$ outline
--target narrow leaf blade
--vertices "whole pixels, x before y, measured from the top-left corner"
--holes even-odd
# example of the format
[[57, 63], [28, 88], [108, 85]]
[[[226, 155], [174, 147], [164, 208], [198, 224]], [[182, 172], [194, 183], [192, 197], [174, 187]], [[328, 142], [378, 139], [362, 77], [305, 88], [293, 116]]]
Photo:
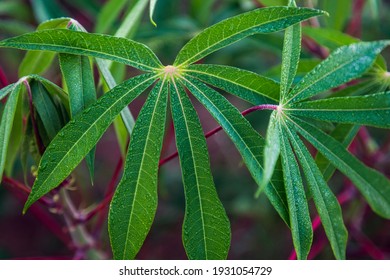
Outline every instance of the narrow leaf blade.
[[334, 88], [354, 79], [358, 78], [366, 72], [373, 64], [377, 56], [384, 48], [390, 44], [390, 41], [378, 41], [374, 42], [362, 42], [340, 47], [335, 51], [326, 59], [305, 76], [292, 90], [287, 101], [293, 103], [306, 99], [326, 90]]
[[229, 221], [222, 204], [219, 199], [216, 191], [211, 173], [206, 141], [196, 113], [188, 97], [184, 91], [174, 83], [172, 90], [175, 92], [171, 95], [172, 107], [172, 114], [174, 122], [176, 136], [176, 140], [179, 156], [185, 193], [186, 203], [186, 209], [183, 227], [183, 243], [189, 259], [226, 259], [230, 245], [231, 234]]
[[317, 10], [304, 8], [282, 7], [270, 7], [272, 8], [257, 9], [222, 21], [204, 30], [188, 42], [180, 51], [175, 61], [174, 65], [187, 65], [197, 61], [202, 58], [219, 49], [229, 45], [248, 36], [258, 33], [267, 33], [279, 31], [289, 26], [314, 16], [322, 15], [324, 12]]
[[155, 78], [152, 74], [144, 74], [128, 80], [119, 85], [99, 99], [66, 125], [53, 140], [47, 148], [41, 160], [38, 170], [38, 174], [33, 186], [32, 191], [24, 207], [23, 213], [37, 200], [51, 190], [57, 187], [72, 171], [95, 145], [120, 111], [152, 84]]
[[345, 259], [348, 234], [347, 230], [344, 224], [341, 209], [336, 197], [330, 190], [321, 172], [304, 144], [295, 132], [288, 128], [289, 137], [307, 180], [309, 189], [311, 193], [325, 231], [330, 243], [335, 256], [338, 259]]
[[296, 103], [286, 110], [294, 115], [308, 117], [326, 121], [330, 121], [340, 123], [345, 123], [371, 126], [383, 128], [390, 128], [390, 92], [386, 92], [384, 93], [372, 94], [364, 96], [342, 97], [322, 99], [314, 101]]
[[285, 128], [280, 123], [279, 127], [280, 143], [283, 171], [290, 217], [290, 224], [294, 247], [296, 251], [298, 259], [306, 259], [310, 251], [313, 235], [309, 211], [301, 176], [298, 165], [287, 135]]
[[261, 104], [274, 103], [279, 100], [280, 85], [273, 80], [249, 71], [227, 66], [215, 65], [195, 64], [187, 67], [184, 71], [185, 75], [190, 75], [214, 86], [224, 90], [244, 100], [256, 105]]
[[103, 59], [111, 60], [129, 65], [142, 70], [149, 71], [162, 66], [161, 63], [153, 52], [149, 48], [142, 44], [125, 38], [119, 38], [107, 35], [88, 33], [63, 29], [59, 30], [54, 29], [35, 32], [4, 40], [0, 42], [0, 47], [9, 47], [27, 50], [37, 50], [59, 52], [80, 55], [91, 56]]
[[336, 167], [346, 176], [352, 181], [366, 199], [371, 208], [379, 215], [386, 218], [390, 218], [390, 181], [382, 174], [377, 171], [366, 166], [344, 148], [339, 142], [310, 124], [295, 117], [292, 117], [291, 121], [294, 128], [304, 137]]
[[115, 259], [134, 259], [141, 247], [151, 227], [157, 207], [157, 188], [158, 166], [162, 145], [163, 138], [165, 129], [168, 88], [164, 81], [157, 84], [147, 100], [140, 113], [133, 131], [124, 169], [124, 173], [116, 191], [110, 206], [109, 221], [109, 229], [111, 245]]

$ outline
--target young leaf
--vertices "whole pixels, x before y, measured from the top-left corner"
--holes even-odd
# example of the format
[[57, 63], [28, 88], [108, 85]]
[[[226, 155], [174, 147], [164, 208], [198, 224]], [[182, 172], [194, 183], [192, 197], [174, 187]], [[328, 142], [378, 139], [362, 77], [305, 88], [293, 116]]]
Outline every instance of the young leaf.
[[8, 47], [26, 50], [35, 50], [50, 51], [89, 56], [93, 56], [99, 58], [111, 60], [129, 65], [142, 70], [149, 71], [157, 68], [161, 68], [162, 64], [151, 50], [143, 44], [124, 38], [119, 38], [111, 36], [98, 34], [93, 34], [82, 32], [63, 29], [59, 30], [54, 29], [35, 32], [4, 40], [0, 42], [0, 47]]
[[[265, 143], [264, 139], [255, 131], [251, 125], [232, 104], [221, 95], [200, 82], [190, 79], [184, 79], [186, 85], [194, 96], [203, 104], [215, 119], [222, 127], [233, 142], [240, 153], [247, 167], [256, 183], [260, 186], [262, 181], [263, 171], [262, 162], [263, 164], [263, 154]], [[289, 224], [289, 217], [286, 198], [285, 197], [283, 181], [280, 169], [275, 169], [274, 176], [271, 182], [265, 188], [265, 192], [270, 201], [287, 225]]]
[[371, 94], [371, 95], [352, 97], [343, 97], [322, 99], [314, 101], [302, 102], [294, 104], [289, 108], [285, 110], [294, 115], [309, 117], [321, 120], [342, 123], [365, 125], [384, 128], [390, 128], [390, 92], [385, 93]]
[[108, 30], [112, 27], [115, 20], [123, 9], [126, 4], [129, 0], [111, 0], [106, 2], [106, 3], [103, 7], [98, 15], [95, 30], [96, 33], [107, 33]]
[[109, 217], [109, 230], [112, 249], [115, 259], [133, 259], [136, 255], [144, 242], [152, 224], [157, 207], [157, 188], [158, 166], [162, 145], [165, 128], [168, 88], [164, 80], [156, 85], [142, 109], [137, 120], [131, 139], [123, 175], [111, 203]]
[[249, 71], [227, 66], [196, 64], [188, 66], [184, 71], [185, 75], [190, 75], [232, 94], [255, 105], [274, 103], [279, 100], [280, 85], [273, 80]]
[[304, 137], [321, 153], [338, 169], [352, 181], [366, 199], [371, 208], [379, 215], [386, 218], [390, 218], [390, 181], [382, 174], [377, 171], [366, 166], [350, 153], [336, 140], [310, 124], [295, 117], [291, 117], [292, 127], [300, 133]]
[[9, 144], [13, 122], [18, 103], [21, 88], [21, 84], [17, 82], [14, 86], [10, 94], [1, 117], [0, 126], [0, 181], [1, 183], [6, 162], [6, 158]]
[[[292, 85], [296, 74], [300, 57], [301, 47], [301, 39], [302, 35], [300, 23], [294, 25], [287, 28], [285, 32], [283, 50], [282, 66], [281, 79], [281, 92], [280, 94], [282, 102], [285, 100]], [[289, 6], [293, 6], [296, 7], [295, 1], [290, 1]]]
[[125, 38], [130, 36], [134, 32], [140, 21], [142, 17], [143, 13], [143, 12], [149, 1], [150, 0], [138, 0], [131, 8], [128, 12], [121, 25], [118, 29], [115, 34], [115, 37], [123, 37]]
[[81, 115], [72, 120], [60, 131], [47, 148], [41, 160], [38, 170], [38, 175], [32, 188], [32, 191], [24, 207], [24, 214], [34, 202], [47, 193], [58, 186], [72, 171], [96, 144], [106, 130], [118, 114], [134, 99], [150, 86], [154, 81], [156, 77], [151, 74], [145, 74], [130, 79], [119, 85], [104, 95], [93, 104], [83, 111]]
[[[56, 53], [51, 52], [37, 51], [30, 51], [26, 53], [26, 54], [22, 62], [19, 67], [19, 76], [21, 77], [33, 74], [41, 74], [45, 72], [49, 67], [52, 63]], [[67, 25], [71, 19], [69, 18], [59, 18], [55, 19], [49, 20], [42, 23], [37, 27], [37, 31], [52, 29], [66, 28]]]
[[258, 33], [269, 33], [279, 31], [294, 24], [312, 17], [324, 14], [322, 11], [304, 8], [282, 7], [270, 7], [272, 8], [257, 9], [222, 21], [206, 29], [190, 40], [181, 50], [177, 56], [174, 65], [179, 66], [187, 65], [195, 62], [217, 50], [222, 48], [251, 35]]
[[[93, 72], [89, 57], [67, 54], [60, 54], [59, 57], [62, 74], [68, 90], [70, 103], [71, 117], [73, 118], [82, 112], [83, 110], [96, 101], [96, 93]], [[94, 170], [95, 148], [87, 155], [86, 160], [92, 183], [94, 176]]]
[[279, 121], [280, 148], [282, 161], [283, 171], [290, 217], [290, 224], [294, 247], [296, 251], [298, 259], [306, 259], [310, 251], [312, 242], [313, 234], [309, 211], [304, 189], [298, 164], [289, 141], [286, 130]]
[[376, 57], [384, 48], [390, 44], [390, 41], [377, 41], [375, 42], [361, 42], [341, 47], [335, 51], [326, 59], [304, 77], [292, 90], [287, 101], [284, 103], [294, 103], [306, 99], [326, 90], [336, 87], [354, 79], [358, 78], [368, 70], [375, 61]]
[[274, 173], [275, 167], [280, 154], [279, 126], [277, 118], [278, 111], [273, 111], [271, 115], [267, 131], [266, 137], [266, 141], [264, 151], [264, 172], [262, 180], [257, 192], [256, 193], [256, 197], [258, 197], [263, 189], [268, 185]]
[[151, 23], [155, 26], [157, 26], [157, 25], [153, 19], [153, 16], [156, 4], [157, 4], [157, 0], [150, 0], [150, 4], [149, 15]]
[[189, 259], [226, 259], [230, 245], [231, 234], [229, 221], [216, 191], [211, 173], [206, 141], [196, 113], [188, 97], [182, 88], [173, 81], [171, 99], [172, 105], [171, 105], [176, 137], [176, 141], [179, 155], [186, 200], [186, 208], [183, 226], [183, 243]]
[[331, 192], [314, 160], [296, 133], [292, 132], [290, 128], [287, 128], [290, 140], [293, 146], [307, 180], [308, 186], [311, 193], [325, 231], [330, 243], [335, 256], [338, 259], [345, 259], [348, 235], [342, 216], [341, 208], [334, 194]]

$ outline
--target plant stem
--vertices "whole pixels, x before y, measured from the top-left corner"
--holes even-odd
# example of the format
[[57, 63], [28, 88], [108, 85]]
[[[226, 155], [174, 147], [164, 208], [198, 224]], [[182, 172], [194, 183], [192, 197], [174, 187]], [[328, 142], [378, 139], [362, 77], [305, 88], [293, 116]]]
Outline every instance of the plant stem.
[[4, 87], [9, 85], [9, 82], [1, 66], [0, 69], [0, 82], [3, 88]]

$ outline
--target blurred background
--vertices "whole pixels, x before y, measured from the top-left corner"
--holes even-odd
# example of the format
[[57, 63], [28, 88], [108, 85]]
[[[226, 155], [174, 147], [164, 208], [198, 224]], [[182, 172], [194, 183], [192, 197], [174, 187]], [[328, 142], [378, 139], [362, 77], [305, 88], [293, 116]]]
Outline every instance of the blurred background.
[[[107, 227], [107, 203], [103, 203], [109, 188], [116, 186], [121, 168], [121, 153], [114, 130], [110, 128], [97, 145], [95, 184], [91, 186], [86, 165], [82, 164], [75, 170], [70, 196], [77, 210], [86, 211], [100, 207], [87, 221], [70, 222], [54, 208], [37, 202], [25, 216], [21, 214], [27, 195], [14, 186], [18, 184], [32, 186], [35, 166], [31, 163], [31, 169], [25, 182], [20, 159], [16, 160], [12, 174], [13, 183], [2, 183], [0, 190], [0, 259], [68, 259], [111, 258]], [[140, 12], [132, 14], [141, 0], [0, 0], [0, 40], [35, 30], [39, 24], [49, 19], [60, 17], [70, 17], [78, 21], [87, 31], [115, 35], [122, 27], [129, 15], [137, 18], [133, 27], [124, 35], [149, 46], [165, 65], [171, 64], [180, 48], [199, 31], [221, 20], [255, 8], [273, 5], [286, 5], [285, 0], [158, 0], [153, 18], [157, 25], [150, 23], [148, 6], [142, 6]], [[289, 230], [264, 196], [254, 200], [256, 186], [234, 146], [222, 131], [208, 139], [212, 169], [217, 189], [231, 222], [232, 238], [229, 259], [284, 259], [293, 258], [292, 243]], [[181, 229], [184, 212], [184, 197], [178, 160], [174, 159], [160, 167], [159, 204], [154, 223], [147, 239], [138, 255], [138, 259], [187, 259], [181, 240]], [[342, 205], [345, 222], [349, 231], [348, 259], [390, 259], [390, 222], [375, 215], [346, 178], [336, 172], [329, 184]], [[380, 0], [303, 0], [296, 2], [301, 6], [320, 8], [329, 12], [331, 16], [309, 21], [305, 25], [318, 26], [345, 33], [363, 40], [390, 39], [390, 1]], [[235, 66], [262, 74], [278, 80], [283, 37], [282, 33], [252, 36], [207, 57], [201, 62]], [[362, 128], [349, 149], [368, 165], [390, 176], [390, 142], [388, 130]], [[16, 50], [0, 49], [0, 88], [18, 80], [21, 74], [18, 68], [26, 52]], [[301, 75], [326, 56], [331, 48], [305, 36], [303, 43], [302, 58], [311, 61], [299, 71]], [[333, 255], [321, 226], [317, 224], [310, 259], [333, 259]], [[261, 134], [265, 135], [269, 113], [257, 111], [247, 117]], [[173, 125], [169, 118], [162, 159], [175, 152]], [[114, 64], [111, 69], [118, 83], [138, 73], [133, 69]], [[209, 114], [194, 100], [205, 132], [215, 128], [216, 124]], [[62, 82], [57, 59], [42, 75], [61, 86]], [[130, 105], [131, 111], [136, 117], [145, 99], [145, 94]], [[250, 105], [230, 96], [226, 96], [242, 111]], [[386, 86], [378, 84], [372, 85], [367, 90], [374, 91], [383, 90]], [[316, 223], [316, 211], [311, 202], [312, 220]], [[382, 54], [389, 61], [389, 49]]]

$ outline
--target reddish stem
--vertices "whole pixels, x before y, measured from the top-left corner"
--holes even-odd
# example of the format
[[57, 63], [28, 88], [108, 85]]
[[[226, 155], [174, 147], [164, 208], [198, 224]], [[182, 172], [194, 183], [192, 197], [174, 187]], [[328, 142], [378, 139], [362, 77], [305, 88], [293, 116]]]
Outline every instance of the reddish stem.
[[352, 14], [353, 16], [347, 29], [347, 33], [355, 37], [361, 38], [361, 30], [362, 16], [365, 3], [365, 0], [356, 0], [354, 3]]
[[1, 66], [0, 69], [0, 82], [3, 88], [4, 87], [5, 87], [9, 85], [9, 82]]
[[364, 234], [356, 228], [352, 227], [350, 230], [350, 232], [353, 238], [359, 243], [362, 248], [372, 259], [377, 260], [382, 260], [386, 259], [386, 257], [384, 253]]

